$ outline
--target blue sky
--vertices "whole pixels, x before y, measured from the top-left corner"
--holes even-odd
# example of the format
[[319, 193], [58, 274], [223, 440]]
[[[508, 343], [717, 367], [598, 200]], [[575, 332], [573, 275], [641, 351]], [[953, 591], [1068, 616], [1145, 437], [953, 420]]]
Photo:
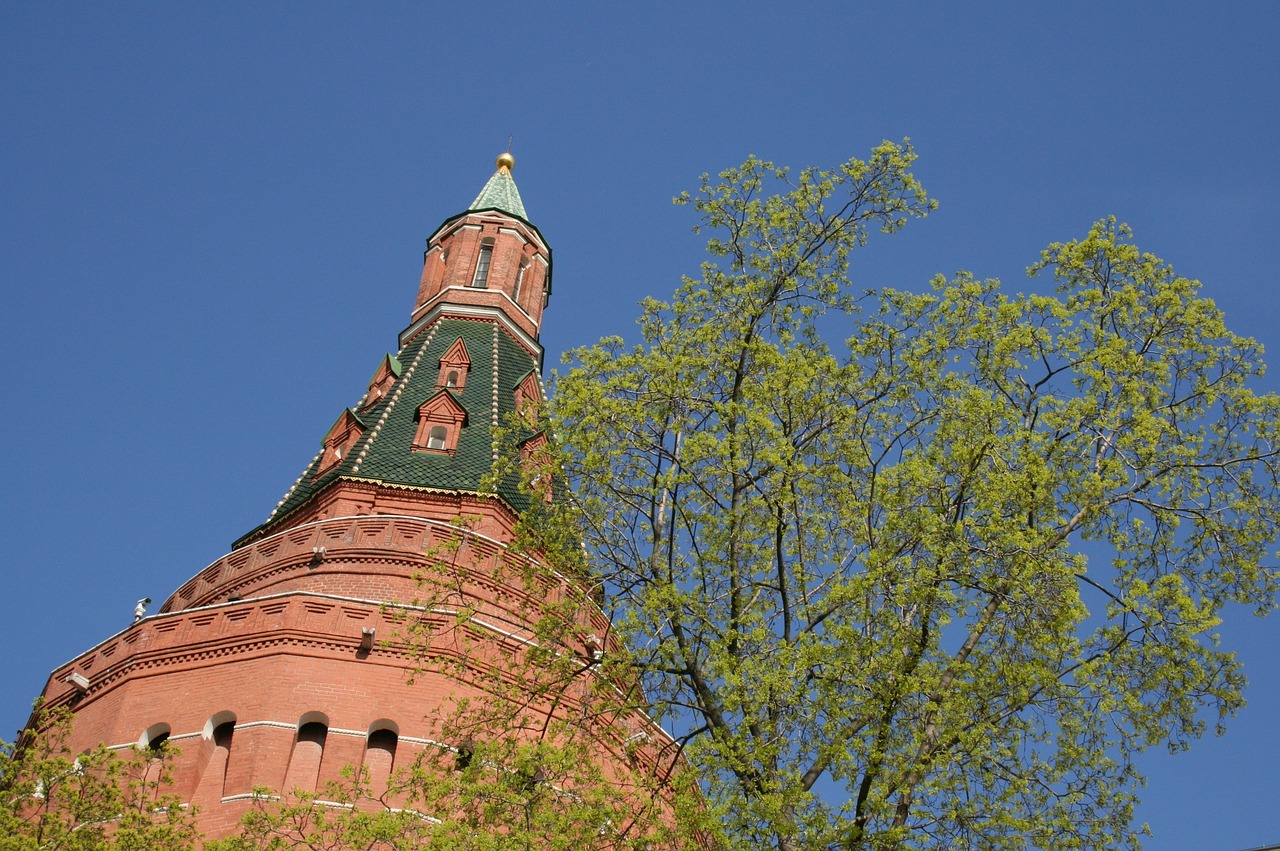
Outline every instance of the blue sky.
[[[1204, 283], [1235, 331], [1256, 336], [1280, 357], [1276, 271], [1279, 267], [1280, 4], [882, 4], [483, 4], [39, 4], [0, 1], [0, 230], [6, 487], [0, 496], [0, 635], [7, 685], [0, 693], [0, 736], [11, 738], [48, 671], [126, 625], [138, 597], [162, 599], [260, 522], [311, 457], [336, 414], [356, 399], [411, 310], [426, 235], [473, 199], [511, 135], [524, 204], [555, 250], [555, 288], [543, 332], [550, 365], [564, 349], [613, 333], [631, 335], [640, 298], [668, 294], [701, 260], [690, 211], [670, 205], [673, 194], [751, 154], [797, 166], [834, 164], [887, 138], [911, 137], [921, 157], [916, 171], [941, 208], [895, 237], [873, 241], [853, 266], [856, 284], [922, 287], [931, 275], [963, 268], [1022, 289], [1024, 269], [1048, 242], [1076, 237], [1107, 213], [1132, 223], [1138, 243]], [[1235, 611], [1222, 636], [1245, 659], [1251, 704], [1224, 735], [1177, 756], [1149, 753], [1144, 807], [1156, 849], [1240, 849], [1280, 841], [1275, 764], [1280, 760], [1280, 622]], [[1265, 386], [1280, 391], [1280, 369]]]

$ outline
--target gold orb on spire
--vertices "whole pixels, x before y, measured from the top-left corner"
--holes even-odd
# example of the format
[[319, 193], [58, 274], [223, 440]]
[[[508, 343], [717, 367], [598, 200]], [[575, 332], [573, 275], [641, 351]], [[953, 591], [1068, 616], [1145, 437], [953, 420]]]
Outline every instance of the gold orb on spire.
[[499, 169], [513, 170], [515, 163], [515, 157], [509, 152], [505, 152], [497, 157], [496, 164]]

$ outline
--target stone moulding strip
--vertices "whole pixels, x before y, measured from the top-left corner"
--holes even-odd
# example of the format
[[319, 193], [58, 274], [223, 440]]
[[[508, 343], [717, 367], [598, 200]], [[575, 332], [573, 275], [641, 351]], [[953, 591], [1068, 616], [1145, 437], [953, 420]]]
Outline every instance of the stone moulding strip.
[[[538, 341], [518, 326], [499, 308], [479, 305], [464, 305], [443, 300], [404, 330], [399, 337], [399, 344], [402, 348], [427, 325], [445, 316], [462, 320], [491, 321], [500, 325], [517, 343], [528, 351], [535, 360], [539, 360], [543, 350]], [[464, 290], [469, 288], [456, 286], [443, 289], [435, 298], [439, 299], [451, 289]], [[505, 297], [510, 301], [510, 296]]]
[[[242, 801], [264, 800], [272, 802], [279, 802], [283, 796], [276, 794], [268, 794], [262, 795], [251, 792], [227, 796], [220, 799], [220, 803], [224, 804]], [[414, 810], [408, 810], [401, 808], [388, 807], [387, 812], [407, 812], [425, 821], [435, 824], [444, 824], [439, 818], [425, 815]], [[353, 809], [354, 805], [319, 799], [313, 799], [311, 804], [332, 809], [344, 809], [349, 810]], [[187, 807], [186, 803], [180, 806]]]
[[260, 720], [236, 724], [234, 730], [238, 731], [261, 727], [267, 727], [284, 729], [296, 731], [299, 726], [295, 723], [266, 720]]
[[[235, 724], [234, 730], [239, 731], [257, 728], [270, 728], [296, 732], [299, 724], [287, 722], [268, 720], [258, 720]], [[337, 735], [358, 738], [367, 738], [369, 733], [354, 729], [329, 727], [326, 731], [328, 735]], [[398, 735], [397, 740], [421, 745], [432, 745], [444, 748], [448, 746], [430, 739]], [[202, 731], [169, 735], [168, 741], [179, 741], [205, 737]], [[131, 743], [107, 745], [110, 750], [128, 750], [137, 746], [136, 741]], [[232, 797], [251, 797], [251, 795]]]
[[[347, 633], [318, 629], [289, 629], [265, 628], [248, 635], [221, 637], [214, 641], [204, 640], [186, 641], [123, 658], [96, 675], [91, 685], [92, 696], [97, 697], [131, 672], [218, 658], [280, 646], [317, 649], [346, 655], [351, 643]], [[336, 603], [368, 605], [371, 615], [375, 610], [384, 614], [382, 605], [375, 601], [306, 592], [292, 591], [254, 600], [261, 605], [250, 608], [279, 611], [293, 598], [332, 600]], [[471, 613], [465, 620], [472, 627], [528, 647], [539, 646], [535, 639]], [[452, 620], [468, 611], [449, 607], [396, 606], [393, 611], [440, 616]], [[407, 657], [408, 647], [379, 645], [379, 655], [389, 659]], [[237, 614], [245, 608], [243, 601], [233, 604], [221, 604], [203, 609], [232, 607]], [[445, 648], [435, 648], [437, 654]], [[181, 617], [182, 613], [168, 617]], [[326, 619], [330, 615], [317, 615]]]

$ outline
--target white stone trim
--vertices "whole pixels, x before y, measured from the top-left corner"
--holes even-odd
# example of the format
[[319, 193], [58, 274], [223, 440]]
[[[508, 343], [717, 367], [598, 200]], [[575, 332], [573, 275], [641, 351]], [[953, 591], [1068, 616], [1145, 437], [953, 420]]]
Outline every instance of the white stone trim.
[[[443, 300], [399, 334], [398, 345], [402, 349], [407, 341], [426, 325], [436, 320], [444, 312], [470, 318], [496, 319], [507, 330], [540, 359], [543, 351], [537, 340], [513, 323], [503, 310], [489, 306], [460, 304]], [[439, 299], [441, 295], [451, 290], [464, 291], [475, 291], [473, 287], [449, 286], [432, 298]], [[484, 292], [502, 292], [509, 302], [514, 303], [503, 291], [485, 289]]]

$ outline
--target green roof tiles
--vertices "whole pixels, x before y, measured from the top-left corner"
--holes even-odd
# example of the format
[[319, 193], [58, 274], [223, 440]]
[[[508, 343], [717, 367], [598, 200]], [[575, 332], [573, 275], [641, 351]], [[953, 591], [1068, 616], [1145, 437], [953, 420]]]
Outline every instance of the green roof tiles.
[[[515, 409], [515, 388], [537, 365], [535, 359], [496, 322], [444, 318], [408, 341], [397, 357], [404, 369], [384, 398], [362, 412], [360, 419], [367, 428], [344, 460], [317, 478], [316, 473], [321, 460], [317, 456], [273, 513], [268, 524], [290, 512], [336, 478], [372, 480], [395, 486], [481, 493], [482, 482], [492, 469], [494, 454], [493, 421], [503, 422]], [[414, 450], [411, 445], [417, 429], [417, 413], [422, 404], [442, 392], [438, 384], [441, 357], [460, 338], [466, 347], [470, 365], [463, 388], [446, 391], [467, 411], [467, 424], [461, 428], [454, 453]], [[512, 482], [498, 485], [499, 495], [519, 510], [528, 501]]]
[[[496, 446], [494, 424], [503, 424], [516, 410], [516, 388], [532, 373], [538, 373], [539, 361], [497, 317], [466, 319], [445, 315], [418, 331], [395, 356], [388, 354], [380, 361], [365, 398], [349, 412], [356, 422], [342, 440], [359, 433], [353, 444], [344, 444], [342, 455], [318, 453], [264, 523], [233, 544], [238, 547], [280, 523], [336, 480], [377, 482], [389, 487], [477, 493], [493, 490], [518, 512], [528, 507], [528, 497], [520, 493], [514, 476], [493, 485], [488, 483], [498, 451], [509, 451]], [[441, 228], [472, 212], [495, 210], [520, 219], [533, 230], [509, 168], [515, 163], [508, 153], [498, 158], [498, 166], [468, 210], [446, 221]], [[452, 450], [414, 448], [422, 405], [444, 391], [463, 410], [461, 416], [455, 407], [439, 422], [440, 411], [435, 406], [426, 409], [433, 434], [421, 437], [427, 444], [438, 439], [434, 426], [448, 421], [458, 436]], [[461, 339], [470, 361], [462, 387], [441, 388], [441, 358]]]
[[490, 178], [468, 210], [496, 209], [524, 220], [528, 219], [518, 190], [509, 169], [501, 166]]

